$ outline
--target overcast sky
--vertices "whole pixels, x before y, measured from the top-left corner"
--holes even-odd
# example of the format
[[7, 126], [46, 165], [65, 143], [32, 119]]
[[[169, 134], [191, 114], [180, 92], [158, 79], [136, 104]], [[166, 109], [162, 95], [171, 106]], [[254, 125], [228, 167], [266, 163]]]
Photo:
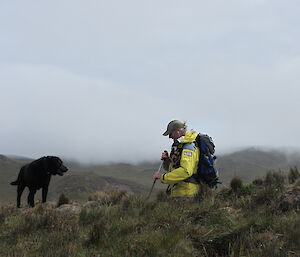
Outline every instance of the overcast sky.
[[1, 114], [0, 153], [18, 155], [36, 158], [45, 155], [55, 155], [87, 162], [159, 160], [161, 151], [168, 148], [172, 140], [162, 136], [169, 121], [175, 119], [187, 121], [190, 129], [196, 129], [213, 137], [219, 153], [239, 147], [257, 146], [288, 147], [300, 147], [300, 123], [299, 119], [300, 101], [300, 0], [262, 0], [187, 0], [183, 1], [169, 0], [84, 1], [70, 0], [32, 1], [0, 0], [0, 110]]

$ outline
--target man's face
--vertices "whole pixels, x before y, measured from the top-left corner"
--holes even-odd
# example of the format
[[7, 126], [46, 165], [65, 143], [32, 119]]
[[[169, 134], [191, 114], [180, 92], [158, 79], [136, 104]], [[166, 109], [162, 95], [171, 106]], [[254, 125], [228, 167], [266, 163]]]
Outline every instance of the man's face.
[[175, 140], [180, 138], [182, 135], [180, 129], [178, 129], [174, 131], [169, 134], [169, 138], [171, 138]]

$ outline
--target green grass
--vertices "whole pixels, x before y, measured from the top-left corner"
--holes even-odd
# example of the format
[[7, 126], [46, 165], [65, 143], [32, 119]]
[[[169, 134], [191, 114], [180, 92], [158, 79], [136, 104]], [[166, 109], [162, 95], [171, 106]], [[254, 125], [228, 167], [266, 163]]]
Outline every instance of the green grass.
[[[300, 256], [300, 205], [294, 202], [286, 204], [286, 199], [295, 201], [299, 198], [300, 182], [296, 175], [292, 181], [284, 172], [269, 171], [264, 178], [258, 178], [252, 183], [243, 183], [242, 179], [229, 187], [224, 186], [216, 191], [206, 188], [191, 202], [176, 202], [169, 199], [163, 191], [153, 195], [151, 201], [146, 201], [144, 196], [132, 194], [118, 190], [106, 191], [97, 191], [107, 184], [115, 183], [130, 187], [133, 192], [140, 190], [140, 185], [123, 180], [99, 176], [103, 167], [95, 167], [84, 171], [87, 176], [74, 172], [65, 177], [55, 177], [50, 185], [55, 187], [59, 193], [64, 193], [66, 197], [54, 198], [58, 200], [57, 205], [37, 204], [35, 208], [16, 209], [14, 204], [0, 206], [0, 257], [68, 256], [81, 257], [111, 256], [115, 257], [122, 256], [197, 256], [212, 257], [243, 256], [247, 257], [266, 256]], [[3, 158], [0, 169], [6, 170], [3, 174], [13, 180], [11, 171], [17, 171], [20, 163]], [[152, 168], [147, 166], [144, 170], [135, 169], [136, 179], [143, 179], [141, 184], [151, 186], [153, 181], [150, 175], [145, 179]], [[130, 165], [113, 165], [106, 172], [126, 177], [132, 168]], [[71, 204], [73, 199], [81, 199], [80, 207], [80, 211], [72, 211], [61, 208], [65, 202]], [[11, 187], [15, 197], [15, 187]], [[26, 200], [26, 192], [22, 198]], [[40, 199], [37, 193], [36, 200]]]
[[[119, 191], [102, 191], [91, 194], [89, 198], [91, 202], [82, 204], [80, 212], [64, 211], [57, 207], [39, 204], [33, 209], [17, 209], [9, 205], [0, 208], [0, 257], [24, 256], [28, 257], [43, 256], [75, 257], [92, 256], [130, 257], [151, 256], [168, 256], [172, 257], [193, 256], [218, 257], [237, 256], [253, 257], [260, 256], [300, 256], [300, 209], [296, 207], [283, 212], [280, 208], [280, 202], [287, 189], [286, 185], [281, 184], [280, 174], [271, 173], [262, 180], [262, 185], [244, 184], [237, 192], [227, 188], [216, 192], [208, 188], [191, 202], [177, 202], [163, 196], [163, 192], [157, 195], [157, 200], [146, 201], [143, 197]], [[275, 185], [279, 186], [282, 190], [276, 190]], [[291, 186], [298, 189], [297, 183]]]

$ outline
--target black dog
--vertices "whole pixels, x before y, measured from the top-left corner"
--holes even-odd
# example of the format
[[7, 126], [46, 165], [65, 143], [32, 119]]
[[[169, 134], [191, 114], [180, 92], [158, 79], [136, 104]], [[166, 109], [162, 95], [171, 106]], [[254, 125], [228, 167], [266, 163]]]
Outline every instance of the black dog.
[[42, 203], [46, 202], [48, 190], [49, 182], [50, 184], [51, 175], [55, 175], [57, 174], [61, 176], [68, 170], [63, 164], [62, 160], [60, 158], [53, 156], [46, 156], [48, 157], [43, 157], [23, 166], [20, 170], [17, 180], [11, 183], [11, 185], [18, 185], [17, 192], [17, 207], [20, 208], [20, 204], [21, 196], [26, 186], [29, 188], [29, 193], [27, 201], [30, 206], [34, 208], [34, 196], [37, 190], [42, 189]]

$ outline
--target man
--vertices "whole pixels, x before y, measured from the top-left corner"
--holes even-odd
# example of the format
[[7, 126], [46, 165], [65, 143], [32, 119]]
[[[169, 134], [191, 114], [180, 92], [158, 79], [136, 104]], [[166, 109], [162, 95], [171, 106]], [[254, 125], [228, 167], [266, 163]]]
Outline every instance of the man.
[[[170, 157], [167, 152], [163, 152], [161, 158], [164, 162], [163, 168], [168, 172], [165, 173], [155, 172], [153, 177], [156, 179], [160, 179], [161, 183], [169, 184], [170, 192], [171, 197], [179, 198], [183, 198], [192, 197], [196, 195], [199, 189], [199, 185], [193, 183], [185, 182], [185, 180], [197, 172], [198, 163], [199, 159], [199, 148], [195, 144], [195, 140], [198, 134], [195, 130], [187, 131], [187, 127], [185, 123], [177, 120], [173, 120], [168, 124], [166, 132], [162, 134], [174, 140], [171, 151]], [[179, 141], [180, 137], [183, 140]]]

